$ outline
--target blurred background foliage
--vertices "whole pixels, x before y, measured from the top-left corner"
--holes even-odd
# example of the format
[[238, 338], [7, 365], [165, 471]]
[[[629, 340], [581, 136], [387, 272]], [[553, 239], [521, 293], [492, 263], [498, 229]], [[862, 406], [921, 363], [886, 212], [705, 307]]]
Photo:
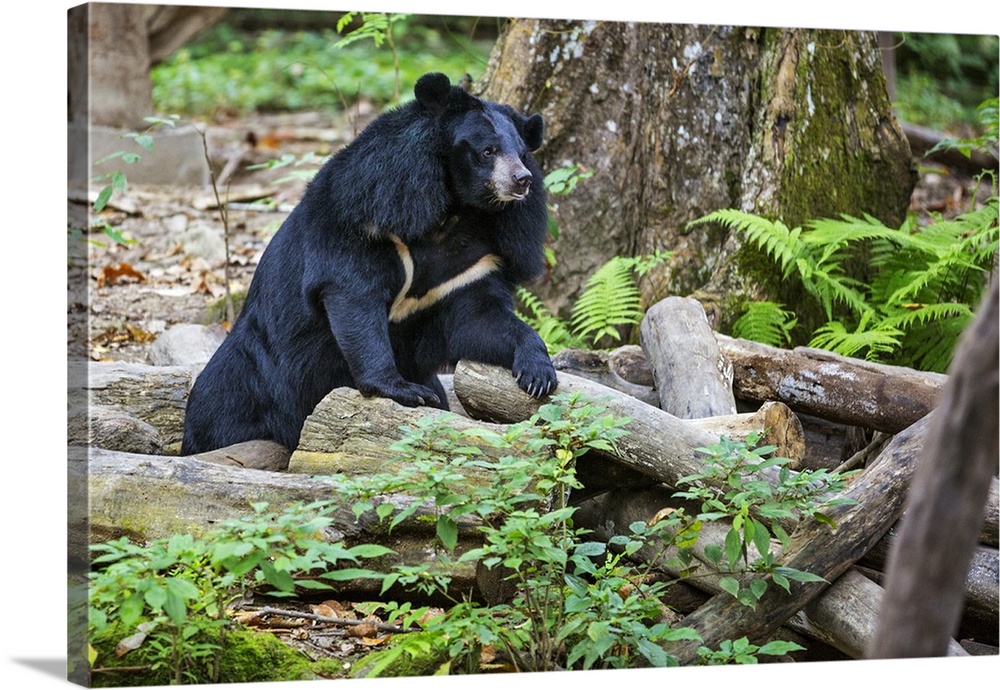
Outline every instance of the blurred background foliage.
[[[360, 97], [380, 107], [392, 103], [395, 77], [392, 49], [385, 43], [377, 48], [372, 40], [355, 41], [340, 48], [336, 45], [359, 21], [339, 35], [335, 29], [342, 12], [295, 12], [271, 10], [231, 9], [222, 20], [152, 69], [154, 107], [160, 112], [206, 117], [218, 114], [244, 114], [252, 112], [307, 110], [349, 107]], [[393, 44], [399, 55], [402, 100], [410, 97], [415, 80], [428, 71], [441, 71], [453, 77], [482, 74], [499, 29], [499, 19], [421, 15], [407, 17], [392, 24]]]
[[[207, 118], [222, 115], [240, 115], [256, 112], [350, 108], [360, 97], [380, 108], [393, 102], [394, 57], [389, 47], [364, 40], [337, 47], [343, 36], [335, 31], [342, 12], [298, 11], [254, 8], [233, 9], [219, 22], [152, 70], [155, 108], [160, 112]], [[998, 92], [998, 39], [997, 35], [894, 33], [892, 49], [896, 64], [895, 103], [900, 119], [959, 136], [974, 135], [978, 125], [976, 106]], [[399, 55], [401, 99], [409, 98], [416, 79], [427, 71], [442, 71], [455, 78], [466, 73], [476, 79], [482, 72], [504, 19], [434, 15], [413, 15], [393, 24], [393, 45]]]
[[895, 55], [897, 72], [896, 111], [902, 120], [944, 131], [957, 136], [969, 136], [975, 131], [979, 121], [976, 112], [977, 106], [986, 99], [997, 96], [1000, 85], [998, 81], [998, 37], [993, 35], [910, 33], [895, 33]]

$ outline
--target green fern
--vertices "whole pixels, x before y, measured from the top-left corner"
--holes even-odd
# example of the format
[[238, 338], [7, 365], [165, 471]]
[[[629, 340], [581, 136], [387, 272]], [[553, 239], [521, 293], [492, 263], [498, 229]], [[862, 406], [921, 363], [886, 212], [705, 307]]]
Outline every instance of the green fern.
[[658, 251], [648, 255], [637, 257], [614, 257], [595, 271], [586, 283], [584, 291], [573, 305], [568, 323], [549, 311], [537, 297], [524, 288], [518, 288], [517, 295], [520, 305], [519, 316], [539, 333], [551, 354], [568, 347], [597, 347], [602, 338], [617, 342], [621, 340], [620, 328], [636, 325], [644, 315], [641, 296], [636, 281], [636, 276], [641, 276], [667, 259], [670, 253]]
[[870, 319], [861, 322], [854, 331], [849, 331], [845, 325], [838, 321], [832, 321], [818, 328], [809, 344], [810, 347], [827, 349], [849, 357], [860, 357], [877, 362], [881, 357], [892, 353], [900, 347], [903, 331], [886, 327], [880, 323], [872, 324], [874, 328], [868, 329]]
[[518, 313], [519, 317], [531, 326], [539, 335], [545, 343], [550, 356], [560, 350], [571, 347], [583, 347], [584, 343], [572, 333], [568, 325], [561, 319], [555, 315], [542, 303], [540, 299], [525, 288], [518, 286], [517, 291], [517, 297], [521, 307]]
[[616, 342], [621, 339], [618, 327], [637, 323], [643, 316], [641, 297], [633, 275], [633, 268], [627, 261], [614, 257], [598, 269], [587, 281], [583, 292], [572, 308], [570, 325], [575, 335], [585, 341], [595, 343], [605, 336]]
[[[938, 371], [946, 370], [955, 343], [982, 294], [998, 248], [998, 199], [996, 194], [982, 206], [950, 220], [939, 220], [921, 228], [908, 220], [900, 229], [889, 228], [870, 216], [814, 220], [791, 230], [781, 223], [736, 210], [717, 211], [691, 223], [718, 222], [743, 233], [749, 243], [777, 262], [785, 278], [795, 277], [824, 311], [828, 323], [816, 329], [809, 344], [843, 354]], [[740, 318], [739, 335], [775, 345], [786, 332], [769, 329], [764, 317], [774, 319], [773, 324], [783, 323], [773, 307], [756, 307], [760, 312]], [[875, 272], [868, 286], [849, 276], [844, 267], [863, 247], [870, 255], [870, 268]]]
[[733, 323], [732, 332], [733, 337], [747, 339], [777, 347], [791, 344], [791, 332], [797, 323], [794, 313], [784, 309], [784, 305], [766, 301], [748, 303], [742, 316]]

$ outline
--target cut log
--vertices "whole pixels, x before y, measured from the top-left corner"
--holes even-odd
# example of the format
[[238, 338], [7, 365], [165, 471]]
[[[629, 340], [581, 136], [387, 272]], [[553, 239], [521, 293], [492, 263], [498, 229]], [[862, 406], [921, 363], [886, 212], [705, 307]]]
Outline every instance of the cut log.
[[700, 303], [693, 299], [680, 297], [667, 297], [649, 308], [641, 323], [640, 330], [641, 345], [652, 368], [661, 409], [684, 420], [737, 414], [737, 410], [732, 388], [732, 365], [721, 353], [717, 340]]
[[788, 406], [779, 402], [769, 402], [763, 404], [756, 412], [688, 420], [691, 424], [736, 441], [745, 441], [750, 434], [758, 434], [761, 444], [775, 446], [774, 455], [792, 460], [788, 467], [795, 469], [799, 467], [805, 454], [805, 437], [802, 424]]
[[728, 593], [716, 595], [679, 624], [695, 628], [703, 639], [702, 643], [683, 641], [672, 644], [668, 650], [677, 657], [682, 665], [693, 663], [697, 658], [697, 647], [702, 644], [715, 649], [722, 640], [747, 636], [753, 641], [766, 640], [800, 610], [813, 601], [877, 542], [901, 515], [903, 501], [929, 421], [926, 417], [897, 435], [879, 456], [875, 463], [855, 479], [841, 495], [856, 502], [829, 510], [829, 516], [837, 525], [836, 529], [811, 518], [805, 519], [792, 535], [792, 541], [787, 551], [776, 561], [776, 565], [803, 570], [824, 578], [825, 582], [793, 582], [790, 595], [778, 586], [769, 586], [755, 609], [748, 609]]
[[738, 399], [760, 402], [776, 400], [785, 403], [795, 411], [850, 425], [891, 433], [899, 432], [927, 414], [933, 409], [946, 376], [848, 358], [827, 351], [800, 347], [790, 351], [744, 340], [717, 335], [721, 350], [732, 361], [734, 370], [734, 393]]
[[870, 652], [873, 658], [929, 657], [942, 655], [949, 637], [957, 627], [962, 611], [966, 577], [983, 520], [990, 479], [995, 475], [1000, 447], [1000, 368], [996, 357], [1000, 346], [1000, 283], [994, 282], [976, 316], [959, 343], [941, 402], [935, 413], [898, 537], [890, 552], [886, 582], [886, 596], [881, 613], [877, 638]]
[[[305, 421], [298, 447], [291, 457], [288, 468], [293, 473], [320, 475], [344, 474], [349, 476], [391, 472], [400, 466], [399, 453], [390, 449], [391, 444], [403, 438], [406, 430], [429, 418], [447, 419], [451, 428], [466, 431], [473, 429], [487, 429], [501, 435], [505, 433], [507, 427], [472, 420], [458, 415], [427, 407], [412, 408], [402, 406], [387, 398], [366, 398], [354, 389], [342, 388], [333, 391], [324, 398]], [[486, 443], [477, 443], [473, 436], [464, 441], [480, 448], [487, 457], [496, 457], [501, 451]]]
[[[222, 521], [250, 515], [252, 502], [268, 502], [269, 510], [277, 512], [293, 504], [330, 499], [335, 492], [336, 480], [243, 468], [201, 461], [192, 457], [170, 457], [134, 454], [97, 449], [69, 448], [69, 484], [74, 495], [81, 496], [80, 486], [87, 487], [87, 501], [82, 506], [89, 514], [71, 508], [68, 530], [72, 557], [87, 562], [86, 545], [123, 536], [142, 541], [179, 534], [204, 534]], [[411, 519], [393, 529], [390, 536], [372, 512], [356, 518], [347, 504], [334, 514], [334, 525], [325, 533], [333, 541], [344, 539], [352, 543], [381, 543], [393, 549], [400, 561], [413, 564], [430, 563], [428, 545], [434, 538], [434, 521]], [[459, 552], [481, 544], [474, 518], [465, 518], [459, 524]], [[456, 592], [469, 591], [474, 585], [474, 566], [455, 565], [449, 572]], [[400, 507], [411, 504], [413, 498], [390, 496], [375, 502], [389, 501]], [[417, 515], [431, 516], [431, 509], [419, 509]]]
[[[651, 378], [648, 385], [634, 383], [626, 379], [619, 373], [621, 365], [611, 360], [615, 352], [619, 352], [622, 348], [612, 352], [596, 351], [567, 348], [552, 357], [553, 366], [558, 370], [596, 382], [629, 395], [648, 404], [658, 407], [660, 403], [657, 393], [653, 388]], [[641, 360], [642, 364], [646, 364], [644, 356]]]
[[[177, 452], [182, 437], [186, 401], [192, 381], [191, 370], [185, 367], [164, 367], [121, 362], [93, 363], [71, 363], [69, 371], [69, 418], [72, 429], [88, 429], [89, 405], [122, 412], [152, 426], [159, 434], [165, 452]], [[89, 438], [70, 437], [70, 445], [87, 443]]]

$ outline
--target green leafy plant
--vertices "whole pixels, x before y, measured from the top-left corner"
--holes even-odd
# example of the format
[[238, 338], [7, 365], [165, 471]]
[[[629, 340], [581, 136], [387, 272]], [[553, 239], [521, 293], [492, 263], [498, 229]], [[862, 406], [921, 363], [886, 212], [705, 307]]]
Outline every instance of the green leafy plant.
[[[673, 662], [662, 646], [671, 639], [690, 638], [695, 631], [675, 629], [661, 619], [660, 597], [667, 584], [651, 582], [624, 559], [650, 540], [672, 546], [679, 538], [691, 542], [682, 513], [651, 528], [638, 522], [629, 537], [612, 540], [622, 550], [611, 554], [605, 544], [588, 540], [586, 531], [572, 524], [574, 509], [566, 501], [571, 489], [580, 487], [575, 475], [575, 459], [592, 448], [611, 449], [627, 420], [606, 414], [600, 405], [575, 395], [559, 394], [524, 423], [512, 426], [502, 437], [487, 430], [455, 431], [444, 417], [416, 424], [395, 447], [406, 461], [404, 470], [343, 489], [358, 502], [359, 512], [376, 509], [391, 526], [413, 516], [413, 509], [380, 508], [391, 503], [374, 504], [375, 493], [403, 491], [430, 499], [442, 563], [474, 563], [496, 570], [515, 592], [509, 602], [487, 607], [457, 600], [445, 614], [424, 623], [420, 633], [402, 639], [365, 671], [370, 676], [386, 673], [399, 659], [430, 655], [440, 659], [441, 669], [475, 671], [482, 647], [502, 648], [512, 664], [520, 670], [551, 670], [557, 668], [611, 668], [637, 664], [668, 665]], [[385, 583], [417, 586], [422, 592], [448, 596], [447, 582], [432, 575], [427, 568], [398, 567], [386, 577]], [[483, 546], [455, 555], [457, 523], [470, 514], [480, 519]], [[488, 468], [492, 478], [487, 484], [470, 477], [469, 469]], [[483, 443], [508, 453], [487, 461], [480, 449]]]
[[343, 48], [359, 41], [371, 40], [376, 48], [380, 48], [384, 44], [388, 45], [392, 58], [394, 78], [393, 101], [399, 103], [400, 91], [400, 71], [399, 54], [393, 34], [393, 28], [394, 24], [408, 20], [409, 14], [393, 13], [361, 13], [362, 20], [360, 25], [344, 34], [344, 30], [354, 22], [357, 12], [346, 12], [338, 21], [336, 27], [337, 32], [343, 34], [342, 38], [334, 44], [334, 48]]
[[744, 442], [723, 438], [714, 446], [697, 449], [706, 455], [704, 471], [680, 478], [677, 484], [690, 486], [686, 490], [677, 492], [674, 496], [700, 502], [701, 511], [696, 518], [703, 521], [732, 520], [723, 546], [712, 544], [705, 547], [706, 556], [724, 573], [732, 573], [720, 578], [720, 587], [752, 609], [767, 590], [769, 580], [790, 592], [790, 580], [807, 582], [822, 581], [820, 577], [807, 572], [775, 565], [776, 555], [771, 546], [774, 538], [786, 549], [791, 542], [786, 527], [805, 514], [836, 527], [824, 511], [832, 507], [845, 504], [847, 499], [831, 497], [845, 487], [848, 474], [835, 473], [824, 469], [793, 472], [787, 467], [791, 460], [773, 456], [774, 446], [758, 446], [759, 434], [750, 434]]
[[777, 640], [770, 641], [762, 646], [755, 645], [749, 642], [748, 638], [744, 637], [737, 640], [725, 640], [721, 642], [718, 650], [713, 650], [704, 646], [699, 647], [698, 652], [699, 663], [705, 665], [752, 664], [758, 663], [758, 655], [783, 656], [790, 652], [804, 650], [802, 646], [792, 642]]
[[[139, 150], [118, 150], [94, 162], [95, 166], [119, 160], [125, 167], [99, 174], [93, 178], [92, 182], [105, 184], [99, 191], [91, 209], [94, 216], [92, 222], [93, 227], [100, 229], [107, 237], [117, 244], [128, 246], [135, 241], [124, 237], [120, 228], [105, 221], [99, 215], [106, 209], [114, 194], [124, 194], [128, 185], [126, 167], [137, 163], [142, 156]], [[134, 142], [140, 150], [151, 151], [154, 145], [153, 131], [158, 127], [165, 126], [173, 127], [176, 123], [176, 117], [164, 118], [150, 116], [143, 119], [150, 125], [146, 130], [139, 132], [127, 132], [122, 138]]]
[[[333, 582], [346, 579], [382, 577], [378, 572], [358, 566], [362, 559], [382, 557], [392, 551], [381, 546], [364, 544], [348, 548], [343, 543], [326, 541], [322, 533], [331, 523], [332, 503], [294, 504], [278, 514], [266, 513], [266, 503], [253, 504], [253, 514], [224, 524], [200, 538], [187, 534], [155, 540], [145, 545], [134, 545], [125, 538], [95, 545], [89, 593], [89, 631], [91, 639], [114, 637], [120, 650], [141, 658], [151, 672], [163, 671], [171, 683], [219, 682], [219, 658], [232, 624], [226, 614], [226, 606], [248, 589], [261, 590], [272, 596], [290, 596], [303, 589], [331, 589]], [[92, 650], [92, 662], [99, 656]]]

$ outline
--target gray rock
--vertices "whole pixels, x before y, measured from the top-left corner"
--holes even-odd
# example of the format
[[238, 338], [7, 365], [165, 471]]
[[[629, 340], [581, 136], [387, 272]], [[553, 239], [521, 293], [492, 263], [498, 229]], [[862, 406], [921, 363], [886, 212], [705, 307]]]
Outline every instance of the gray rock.
[[189, 366], [201, 370], [227, 335], [226, 331], [218, 324], [207, 326], [192, 324], [178, 324], [169, 328], [154, 341], [150, 349], [150, 359], [153, 364], [159, 366]]

